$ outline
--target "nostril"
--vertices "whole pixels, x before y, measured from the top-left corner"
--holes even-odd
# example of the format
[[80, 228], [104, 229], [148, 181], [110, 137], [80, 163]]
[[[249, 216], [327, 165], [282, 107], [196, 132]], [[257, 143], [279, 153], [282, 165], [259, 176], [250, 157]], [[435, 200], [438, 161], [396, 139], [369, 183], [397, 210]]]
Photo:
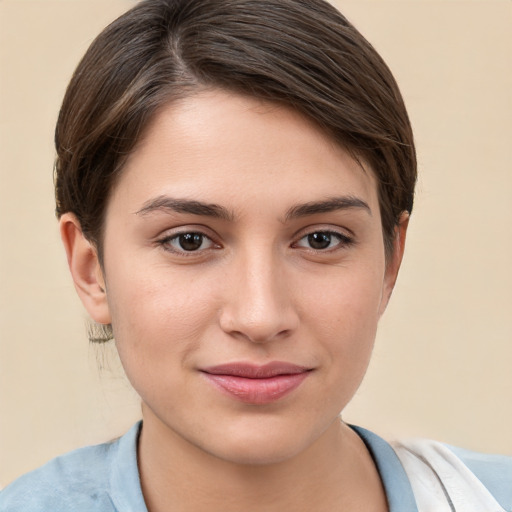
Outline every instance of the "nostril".
[[296, 316], [292, 311], [288, 312], [281, 311], [277, 314], [271, 316], [267, 315], [258, 319], [245, 317], [239, 311], [238, 314], [224, 312], [220, 321], [220, 326], [223, 331], [234, 337], [248, 340], [255, 343], [263, 343], [280, 340], [289, 337], [297, 327], [298, 323]]

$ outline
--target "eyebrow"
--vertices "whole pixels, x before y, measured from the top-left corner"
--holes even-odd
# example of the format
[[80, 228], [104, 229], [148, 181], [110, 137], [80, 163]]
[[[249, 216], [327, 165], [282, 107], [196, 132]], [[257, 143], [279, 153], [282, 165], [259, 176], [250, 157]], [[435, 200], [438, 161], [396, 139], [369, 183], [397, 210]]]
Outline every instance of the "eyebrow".
[[294, 206], [289, 209], [286, 214], [286, 220], [290, 220], [322, 213], [327, 213], [339, 210], [356, 209], [361, 209], [367, 212], [371, 217], [372, 213], [368, 204], [363, 200], [354, 196], [341, 196], [325, 199], [327, 200], [310, 202]]
[[[158, 211], [182, 213], [211, 217], [230, 221], [234, 221], [234, 214], [224, 207], [216, 204], [202, 202], [194, 200], [172, 198], [168, 196], [159, 196], [145, 202], [142, 208], [134, 214], [144, 216]], [[341, 196], [324, 200], [295, 205], [288, 210], [285, 217], [286, 221], [317, 214], [349, 209], [361, 209], [372, 215], [371, 209], [366, 202], [359, 198], [352, 196]]]
[[159, 196], [145, 202], [142, 208], [134, 213], [144, 216], [158, 211], [169, 212], [183, 213], [216, 218], [227, 220], [233, 220], [234, 216], [230, 211], [220, 205], [205, 203], [193, 200], [172, 198], [168, 196]]

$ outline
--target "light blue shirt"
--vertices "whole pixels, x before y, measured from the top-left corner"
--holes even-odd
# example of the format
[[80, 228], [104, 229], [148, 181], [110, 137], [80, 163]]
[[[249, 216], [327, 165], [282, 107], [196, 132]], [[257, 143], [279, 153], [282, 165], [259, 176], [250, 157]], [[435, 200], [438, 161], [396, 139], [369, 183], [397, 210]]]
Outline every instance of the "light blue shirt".
[[[129, 432], [119, 439], [110, 443], [79, 449], [57, 458], [38, 469], [19, 478], [0, 493], [0, 512], [147, 512], [141, 489], [137, 463], [137, 443], [141, 423], [136, 423]], [[391, 512], [418, 512], [409, 480], [393, 448], [385, 441], [376, 435], [359, 427], [353, 427], [369, 449], [382, 479]], [[465, 463], [490, 491], [505, 510], [512, 512], [512, 457], [483, 455], [452, 447], [453, 452]]]

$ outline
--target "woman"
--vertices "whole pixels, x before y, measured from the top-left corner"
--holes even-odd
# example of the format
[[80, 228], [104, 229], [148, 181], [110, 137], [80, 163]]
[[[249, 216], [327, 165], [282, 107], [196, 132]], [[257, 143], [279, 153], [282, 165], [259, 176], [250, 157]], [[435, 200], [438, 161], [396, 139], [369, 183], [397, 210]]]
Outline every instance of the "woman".
[[71, 453], [20, 479], [0, 495], [0, 510], [318, 510], [452, 510], [502, 510], [508, 508], [506, 489], [493, 475], [512, 471], [510, 459], [489, 459], [475, 469], [471, 457], [434, 443], [393, 449], [372, 433], [345, 425], [338, 417], [357, 389], [369, 361], [378, 322], [388, 302], [402, 258], [416, 175], [415, 151], [409, 121], [397, 87], [386, 65], [358, 32], [330, 6], [320, 1], [148, 1], [142, 2], [107, 28], [92, 45], [76, 71], [66, 94], [57, 126], [56, 196], [62, 237], [78, 294], [102, 335], [113, 336], [127, 375], [142, 399], [143, 421], [117, 442]]

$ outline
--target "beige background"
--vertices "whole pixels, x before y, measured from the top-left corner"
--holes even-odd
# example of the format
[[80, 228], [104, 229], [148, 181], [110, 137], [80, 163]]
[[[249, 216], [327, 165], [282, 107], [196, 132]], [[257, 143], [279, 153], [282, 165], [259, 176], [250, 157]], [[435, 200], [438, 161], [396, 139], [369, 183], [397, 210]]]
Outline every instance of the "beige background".
[[[385, 57], [401, 85], [416, 130], [421, 176], [404, 265], [391, 306], [381, 326], [376, 352], [366, 380], [344, 418], [365, 426], [385, 436], [426, 436], [479, 450], [512, 453], [512, 371], [512, 170], [511, 166], [512, 62], [512, 2], [508, 0], [341, 0], [336, 3]], [[52, 133], [60, 100], [73, 68], [95, 34], [108, 22], [134, 2], [127, 0], [0, 0], [0, 482], [1, 486], [49, 458], [83, 444], [99, 442], [122, 434], [139, 415], [138, 399], [124, 379], [111, 350], [89, 347], [85, 337], [84, 314], [71, 286], [53, 215], [52, 166]]]

